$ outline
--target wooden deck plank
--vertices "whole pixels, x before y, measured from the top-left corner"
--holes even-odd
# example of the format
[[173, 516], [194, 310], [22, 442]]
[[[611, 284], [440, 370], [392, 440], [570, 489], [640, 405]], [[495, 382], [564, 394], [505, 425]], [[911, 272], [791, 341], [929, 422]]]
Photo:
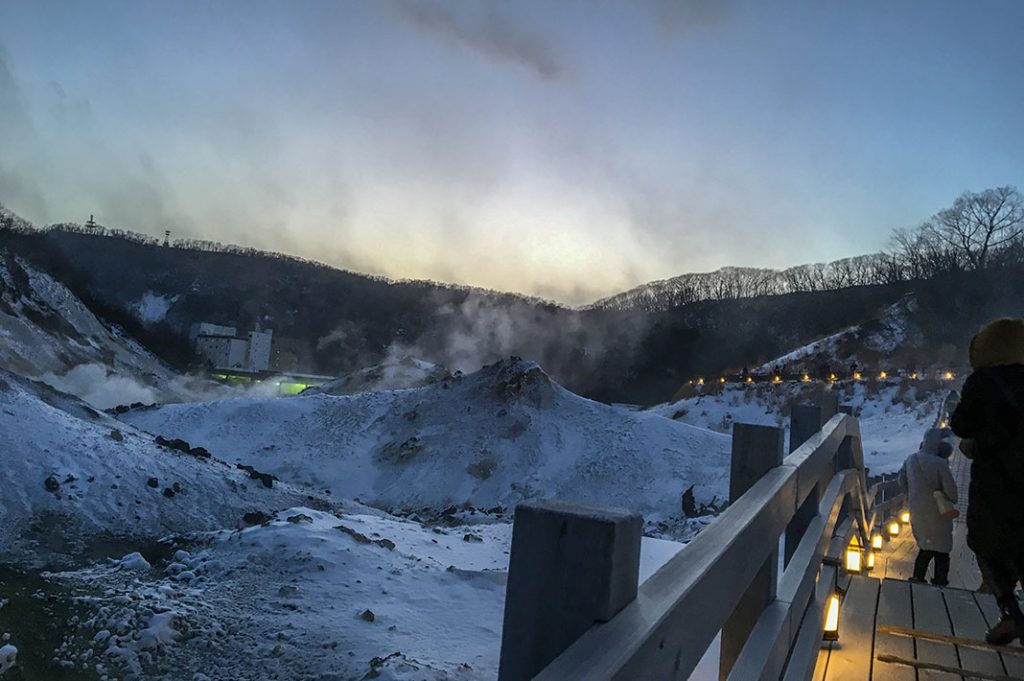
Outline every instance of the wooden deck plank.
[[[876, 621], [880, 624], [909, 628], [913, 627], [910, 585], [905, 582], [886, 579], [881, 582]], [[915, 653], [914, 640], [904, 637], [898, 637], [888, 634], [877, 634], [875, 641], [875, 655], [891, 655], [902, 659], [914, 659]], [[876, 661], [874, 665], [873, 679], [877, 681], [916, 681], [916, 672], [908, 666]]]
[[[993, 594], [973, 593], [973, 595], [988, 628], [992, 627], [999, 619], [999, 609]], [[1001, 654], [1001, 659], [1009, 676], [1024, 679], [1024, 656], [1008, 654]], [[1013, 647], [1020, 647], [1020, 643], [1015, 643]]]
[[[953, 634], [941, 589], [927, 585], [911, 584], [915, 629], [947, 635]], [[960, 668], [956, 646], [929, 640], [917, 640], [917, 660], [934, 665], [950, 668]], [[942, 671], [931, 669], [919, 669], [919, 681], [960, 681], [961, 677]]]
[[[943, 589], [942, 592], [951, 621], [954, 636], [977, 641], [983, 641], [988, 625], [971, 592], [955, 589]], [[997, 652], [964, 646], [956, 646], [963, 669], [984, 672], [991, 674], [1002, 674], [1006, 671]]]
[[825, 643], [822, 647], [819, 653], [815, 669], [811, 678], [814, 681], [826, 681], [828, 665], [832, 648], [832, 643]]
[[880, 580], [858, 576], [852, 579], [847, 593], [843, 601], [841, 612], [839, 641], [832, 645], [825, 678], [828, 681], [870, 681], [873, 652], [874, 628]]

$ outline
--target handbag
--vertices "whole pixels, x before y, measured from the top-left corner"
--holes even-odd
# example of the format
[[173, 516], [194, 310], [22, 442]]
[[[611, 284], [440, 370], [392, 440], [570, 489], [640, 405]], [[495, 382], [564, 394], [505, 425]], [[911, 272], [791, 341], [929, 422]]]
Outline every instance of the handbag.
[[942, 490], [934, 490], [933, 495], [936, 502], [940, 517], [947, 520], [951, 520], [959, 517], [960, 513], [959, 511]]

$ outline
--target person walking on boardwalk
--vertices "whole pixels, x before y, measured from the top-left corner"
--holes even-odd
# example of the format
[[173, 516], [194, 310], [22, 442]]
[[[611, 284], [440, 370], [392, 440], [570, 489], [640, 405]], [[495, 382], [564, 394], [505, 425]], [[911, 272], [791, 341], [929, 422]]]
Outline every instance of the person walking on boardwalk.
[[1014, 594], [1015, 585], [1024, 573], [1024, 319], [1001, 318], [983, 327], [970, 343], [969, 356], [973, 372], [965, 381], [959, 402], [950, 420], [952, 431], [962, 439], [961, 450], [972, 460], [967, 517], [967, 543], [976, 555], [985, 582], [997, 599], [1001, 613], [999, 622], [987, 633], [986, 640], [992, 644], [1005, 645], [1024, 635], [1024, 616]]
[[[929, 566], [933, 560], [935, 565], [932, 583], [938, 586], [947, 586], [953, 540], [953, 519], [958, 513], [949, 511], [957, 500], [957, 489], [948, 464], [948, 458], [952, 452], [952, 445], [943, 439], [943, 430], [930, 428], [926, 433], [920, 450], [908, 457], [899, 473], [899, 484], [908, 500], [912, 531], [919, 549], [911, 581], [924, 582]], [[936, 494], [944, 496], [945, 504], [941, 506]]]

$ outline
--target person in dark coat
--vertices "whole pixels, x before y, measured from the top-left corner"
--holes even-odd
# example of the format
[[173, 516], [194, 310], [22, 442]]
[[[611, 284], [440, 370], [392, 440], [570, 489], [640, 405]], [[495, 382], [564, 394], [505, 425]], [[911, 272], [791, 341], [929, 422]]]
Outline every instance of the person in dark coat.
[[919, 451], [908, 457], [900, 471], [898, 479], [900, 487], [907, 497], [911, 520], [911, 529], [919, 549], [911, 581], [924, 582], [929, 566], [933, 560], [935, 565], [932, 583], [937, 586], [947, 586], [953, 540], [953, 518], [942, 517], [934, 495], [941, 491], [952, 504], [957, 502], [957, 489], [947, 460], [952, 452], [952, 445], [942, 439], [943, 431], [939, 429], [930, 429], [926, 433]]
[[964, 384], [960, 400], [950, 420], [951, 429], [962, 441], [961, 450], [972, 459], [969, 501], [967, 512], [967, 544], [975, 553], [985, 581], [997, 599], [1001, 613], [1000, 621], [987, 633], [988, 643], [1005, 645], [1024, 635], [1024, 616], [1014, 594], [1015, 585], [1024, 575], [1024, 319], [1002, 318], [989, 323], [971, 341], [969, 353], [973, 371]]

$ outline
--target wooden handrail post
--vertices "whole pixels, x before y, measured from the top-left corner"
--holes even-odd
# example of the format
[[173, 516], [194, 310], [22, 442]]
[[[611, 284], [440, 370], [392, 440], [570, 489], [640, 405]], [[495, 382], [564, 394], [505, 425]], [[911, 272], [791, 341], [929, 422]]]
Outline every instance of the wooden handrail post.
[[642, 516], [622, 509], [592, 507], [555, 501], [524, 502], [516, 507], [507, 586], [498, 679], [502, 681], [529, 681], [597, 622], [608, 621], [637, 597]]
[[[730, 483], [730, 503], [734, 502], [755, 484], [765, 473], [781, 464], [783, 460], [784, 430], [779, 427], [737, 423], [733, 425]], [[776, 599], [778, 576], [778, 554], [776, 549], [768, 557], [748, 587], [722, 629], [720, 660], [720, 679], [725, 680], [729, 674], [760, 615]]]
[[[789, 452], [791, 453], [817, 433], [834, 413], [828, 414], [823, 406], [794, 405], [791, 410], [790, 421]], [[797, 511], [786, 530], [784, 545], [784, 564], [788, 565], [807, 528], [817, 514], [820, 497], [820, 485], [816, 485]]]

